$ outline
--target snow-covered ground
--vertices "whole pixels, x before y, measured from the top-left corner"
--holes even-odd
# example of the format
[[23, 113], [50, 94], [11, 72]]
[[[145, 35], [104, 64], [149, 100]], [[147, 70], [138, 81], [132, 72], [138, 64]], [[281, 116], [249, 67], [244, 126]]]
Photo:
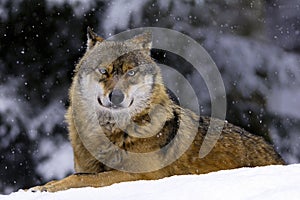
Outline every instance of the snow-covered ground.
[[295, 164], [286, 166], [273, 166], [250, 168], [245, 168], [221, 171], [202, 175], [195, 175], [175, 176], [154, 181], [147, 181], [125, 182], [102, 188], [86, 188], [72, 189], [65, 191], [53, 193], [42, 192], [32, 193], [21, 190], [6, 196], [0, 195], [0, 200], [32, 200], [30, 199], [48, 200], [53, 199], [58, 200], [73, 199], [71, 200], [82, 199], [94, 200], [103, 199], [107, 200], [112, 199], [132, 200], [137, 199], [149, 200], [172, 199], [221, 199], [240, 200], [249, 199], [268, 200], [266, 199], [274, 200], [281, 199], [296, 200], [300, 200], [300, 164]]

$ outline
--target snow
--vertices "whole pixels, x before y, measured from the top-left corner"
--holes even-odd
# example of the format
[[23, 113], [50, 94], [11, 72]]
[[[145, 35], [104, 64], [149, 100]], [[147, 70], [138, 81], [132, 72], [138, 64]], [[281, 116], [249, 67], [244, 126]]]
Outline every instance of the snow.
[[[42, 140], [40, 145], [41, 151], [40, 149], [38, 157], [49, 156], [49, 158], [39, 163], [36, 170], [42, 177], [48, 180], [54, 179], [60, 179], [70, 172], [73, 172], [73, 157], [70, 155], [73, 155], [71, 144], [67, 142], [65, 142], [57, 144], [56, 145], [54, 141], [46, 139]], [[50, 156], [49, 152], [52, 152]], [[56, 164], [59, 163], [59, 165]]]
[[280, 46], [286, 49], [291, 50], [299, 47], [300, 38], [299, 35], [299, 29], [300, 25], [299, 18], [299, 13], [300, 9], [299, 0], [283, 0], [279, 1], [274, 1], [273, 6], [270, 6], [267, 8], [268, 14], [266, 17], [266, 21], [268, 26], [268, 34], [271, 39], [271, 41]]
[[269, 99], [271, 99], [271, 101], [269, 101], [269, 105], [268, 105], [273, 112], [281, 113], [279, 114], [283, 115], [288, 116], [300, 119], [300, 115], [299, 110], [294, 108], [299, 108], [300, 104], [299, 98], [300, 100], [299, 86], [291, 87], [290, 85], [289, 89], [274, 88], [271, 92]]
[[300, 164], [283, 166], [271, 166], [251, 168], [243, 168], [231, 170], [227, 170], [200, 175], [191, 175], [175, 176], [153, 181], [145, 181], [125, 182], [102, 188], [88, 188], [71, 189], [64, 191], [54, 193], [42, 192], [38, 192], [34, 193], [21, 190], [6, 196], [0, 195], [0, 200], [31, 200], [35, 199], [46, 200], [54, 199], [58, 200], [63, 199], [87, 199], [91, 200], [106, 199], [106, 200], [113, 199], [131, 200], [138, 199], [150, 200], [171, 199], [228, 199], [232, 200], [251, 199], [278, 200], [283, 199], [296, 200], [300, 200]]
[[[6, 114], [5, 123], [0, 123], [0, 134], [1, 138], [0, 145], [4, 148], [8, 147], [11, 141], [13, 141], [19, 133], [20, 131], [19, 127], [15, 125], [17, 123], [16, 118], [19, 117], [22, 121], [26, 122], [26, 116], [22, 113], [25, 113], [26, 104], [23, 103], [20, 98], [18, 98], [16, 94], [17, 92], [15, 88], [20, 84], [20, 80], [16, 79], [12, 79], [14, 80], [10, 80], [5, 84], [0, 85], [0, 113], [4, 113]], [[10, 129], [7, 127], [8, 126], [13, 127]]]
[[134, 16], [141, 16], [142, 12], [142, 7], [149, 1], [141, 1], [129, 0], [125, 1], [121, 0], [115, 0], [117, 1], [112, 1], [105, 14], [106, 18], [105, 18], [103, 26], [105, 30], [106, 34], [108, 34], [108, 35], [112, 32], [117, 29], [125, 29], [129, 27], [129, 23], [132, 19], [134, 24], [140, 24], [142, 18], [140, 17], [131, 17]]
[[[27, 131], [31, 134], [29, 136], [33, 139], [38, 136], [38, 129], [40, 126], [44, 133], [53, 133], [56, 124], [58, 124], [62, 123], [64, 119], [64, 115], [66, 112], [66, 110], [62, 104], [58, 102], [54, 101], [50, 103], [50, 104], [43, 108], [43, 110], [34, 117], [30, 119], [27, 123], [27, 129], [30, 131]], [[51, 121], [51, 123], [48, 122]]]
[[82, 15], [89, 10], [90, 10], [95, 3], [94, 1], [90, 0], [47, 0], [48, 5], [50, 9], [54, 6], [58, 5], [67, 4], [72, 5], [74, 12], [77, 16], [81, 16]]
[[294, 164], [299, 163], [299, 159], [298, 157], [299, 153], [298, 153], [300, 148], [300, 144], [298, 141], [300, 140], [299, 131], [297, 127], [290, 127], [289, 130], [289, 137], [280, 137], [280, 130], [277, 128], [273, 126], [270, 129], [273, 134], [272, 137], [273, 142], [277, 144], [281, 144], [276, 148], [288, 148], [288, 150], [281, 153], [281, 155], [284, 159], [286, 161], [290, 164]]

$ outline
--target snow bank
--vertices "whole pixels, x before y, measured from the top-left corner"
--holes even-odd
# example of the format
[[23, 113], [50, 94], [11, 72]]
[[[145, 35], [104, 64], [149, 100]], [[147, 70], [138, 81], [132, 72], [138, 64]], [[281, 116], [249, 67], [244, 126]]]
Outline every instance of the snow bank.
[[195, 175], [175, 176], [154, 181], [147, 181], [125, 182], [102, 188], [86, 188], [72, 189], [65, 191], [55, 193], [39, 192], [35, 193], [19, 191], [6, 196], [0, 195], [0, 200], [31, 200], [35, 199], [44, 200], [55, 199], [57, 200], [70, 199], [74, 200], [79, 199], [85, 199], [94, 200], [103, 199], [107, 200], [112, 199], [132, 200], [137, 199], [149, 200], [172, 199], [227, 199], [234, 200], [249, 199], [253, 200], [257, 199], [272, 200], [283, 199], [296, 200], [300, 200], [300, 164], [295, 164], [286, 166], [272, 166], [252, 168], [245, 168], [222, 171], [201, 175]]

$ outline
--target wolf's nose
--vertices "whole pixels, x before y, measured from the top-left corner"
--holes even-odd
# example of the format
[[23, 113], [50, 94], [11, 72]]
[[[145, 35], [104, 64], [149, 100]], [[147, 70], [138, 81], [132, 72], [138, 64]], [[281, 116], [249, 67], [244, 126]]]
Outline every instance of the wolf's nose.
[[122, 91], [118, 89], [114, 90], [109, 94], [109, 100], [115, 105], [119, 105], [124, 99], [124, 95]]

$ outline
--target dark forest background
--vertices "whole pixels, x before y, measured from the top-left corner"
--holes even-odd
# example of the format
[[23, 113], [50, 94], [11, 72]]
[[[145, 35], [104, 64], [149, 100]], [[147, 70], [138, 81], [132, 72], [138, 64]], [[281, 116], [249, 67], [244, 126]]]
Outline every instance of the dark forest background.
[[[184, 0], [180, 1], [160, 0], [98, 1], [36, 0], [0, 0], [0, 193], [9, 193], [20, 188], [25, 188], [48, 181], [54, 178], [61, 178], [73, 172], [72, 150], [68, 142], [67, 130], [64, 121], [64, 114], [68, 104], [68, 90], [75, 65], [86, 49], [86, 28], [91, 25], [97, 33], [106, 38], [122, 31], [134, 28], [150, 26], [169, 28], [188, 35], [197, 41], [205, 48], [216, 63], [222, 75], [227, 93], [227, 120], [253, 133], [261, 135], [270, 141], [288, 163], [299, 163], [300, 159], [300, 47], [300, 2], [296, 0]], [[210, 116], [210, 103], [208, 93], [195, 86], [197, 94], [202, 105], [201, 114]], [[169, 66], [178, 65], [178, 59], [171, 56], [166, 58], [158, 51], [152, 54], [158, 59], [168, 59]], [[193, 85], [197, 85], [196, 77], [192, 71], [186, 70], [185, 75]]]

